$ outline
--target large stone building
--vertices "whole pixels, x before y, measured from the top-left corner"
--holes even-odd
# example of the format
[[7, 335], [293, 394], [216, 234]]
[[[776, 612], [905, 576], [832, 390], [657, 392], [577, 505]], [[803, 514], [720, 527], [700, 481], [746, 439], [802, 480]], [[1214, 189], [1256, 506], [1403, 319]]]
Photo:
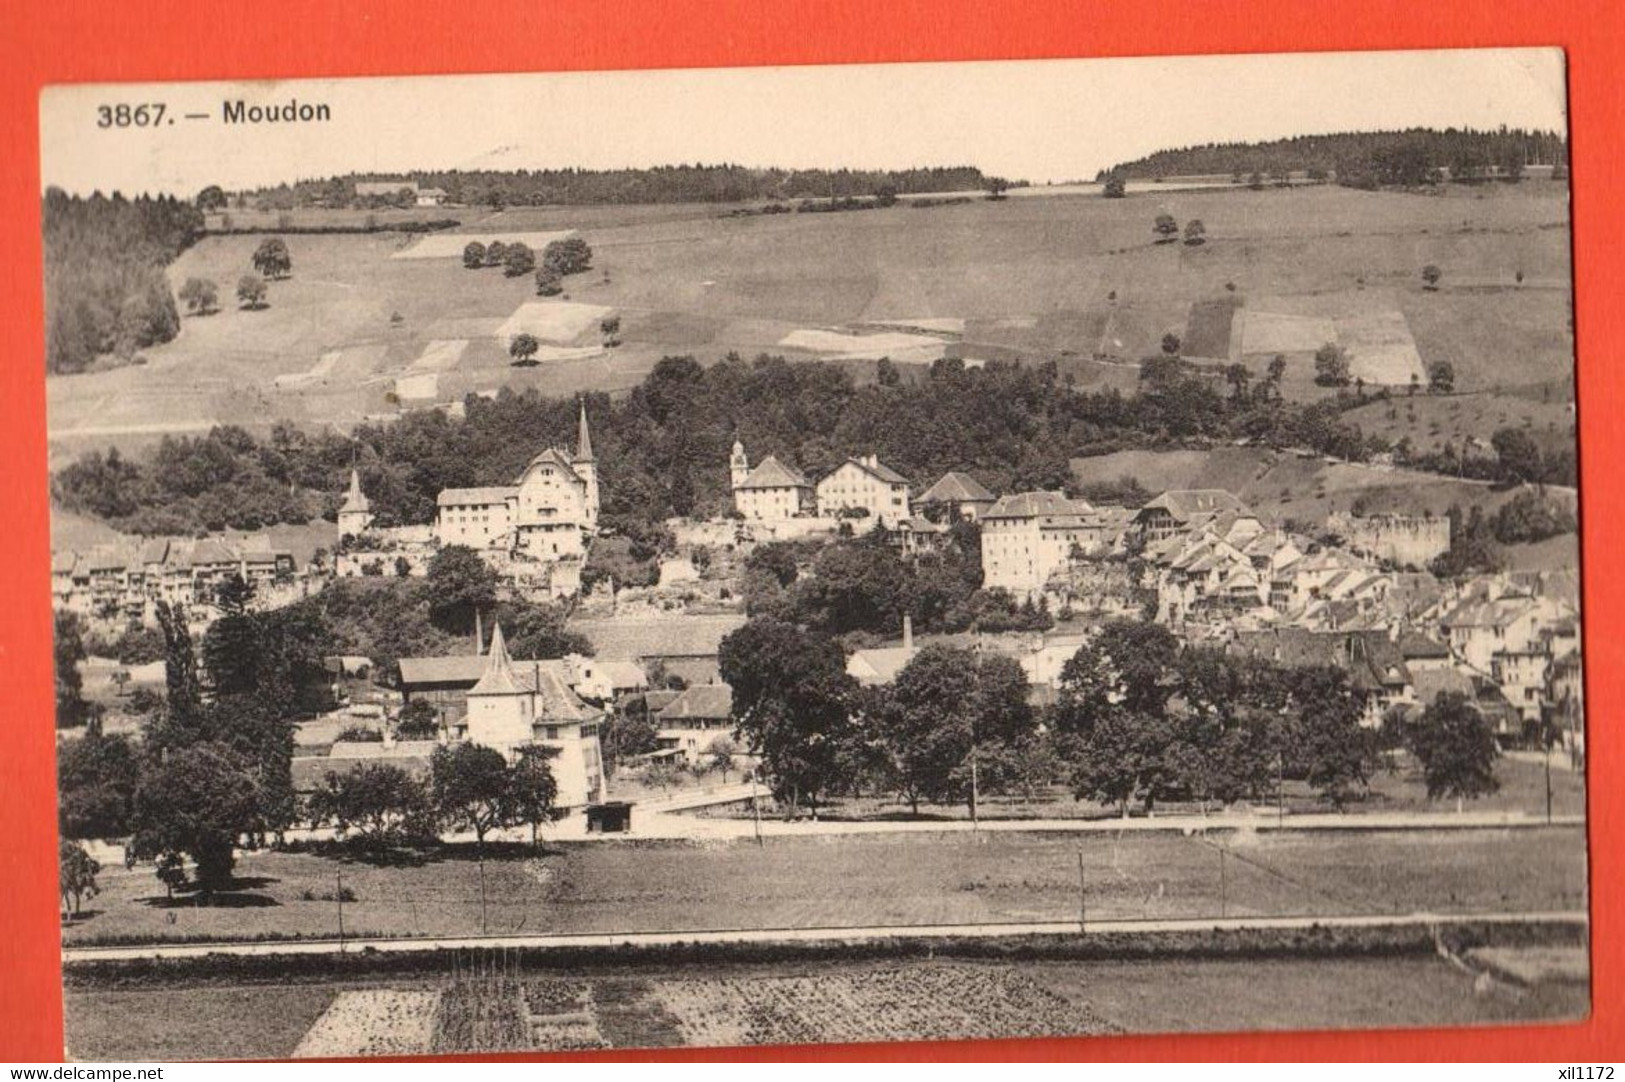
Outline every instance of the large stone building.
[[1003, 588], [1015, 594], [1036, 597], [1042, 593], [1053, 574], [1066, 568], [1075, 552], [1086, 554], [1097, 552], [1114, 544], [1120, 524], [1114, 516], [1101, 513], [1083, 499], [1069, 499], [1061, 492], [1032, 492], [1003, 496], [984, 512], [980, 517], [984, 588]]
[[910, 490], [908, 480], [880, 462], [876, 456], [870, 455], [859, 459], [849, 459], [816, 484], [816, 499], [818, 514], [829, 519], [858, 514], [890, 527], [910, 516]]
[[783, 520], [810, 514], [814, 511], [814, 489], [802, 474], [771, 456], [763, 460], [755, 469], [751, 469], [742, 443], [735, 441], [730, 459], [730, 482], [736, 511], [748, 520], [767, 521]]

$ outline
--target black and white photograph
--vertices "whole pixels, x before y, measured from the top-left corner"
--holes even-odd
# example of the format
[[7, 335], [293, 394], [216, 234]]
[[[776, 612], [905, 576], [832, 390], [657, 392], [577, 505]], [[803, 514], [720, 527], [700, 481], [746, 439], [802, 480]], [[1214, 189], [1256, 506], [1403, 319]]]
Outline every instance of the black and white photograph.
[[1563, 51], [1529, 48], [48, 86], [39, 100], [65, 1042], [76, 1061], [264, 1060], [1578, 1022], [1590, 1013], [1586, 762], [1568, 124]]

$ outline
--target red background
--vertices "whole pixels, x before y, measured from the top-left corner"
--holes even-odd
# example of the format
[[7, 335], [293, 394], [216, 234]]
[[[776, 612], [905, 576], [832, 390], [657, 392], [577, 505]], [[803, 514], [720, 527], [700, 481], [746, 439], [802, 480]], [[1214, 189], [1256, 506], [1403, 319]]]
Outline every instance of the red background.
[[[1623, 487], [1614, 487], [1625, 441], [1614, 418], [1625, 382], [1608, 342], [1618, 340], [1625, 294], [1625, 202], [1617, 194], [1625, 94], [1625, 5], [1613, 0], [1430, 3], [1418, 0], [1105, 0], [1084, 5], [1028, 0], [773, 0], [664, 0], [459, 0], [455, 3], [289, 0], [244, 7], [197, 0], [103, 3], [92, 0], [8, 0], [0, 42], [0, 189], [11, 212], [0, 219], [0, 301], [6, 354], [0, 364], [0, 491], [4, 553], [0, 561], [0, 996], [0, 1060], [60, 1060], [63, 1049], [55, 882], [55, 816], [40, 245], [37, 104], [40, 87], [53, 82], [210, 79], [1173, 54], [1560, 45], [1568, 52], [1571, 115], [1583, 510], [1585, 642], [1590, 719], [1594, 1013], [1584, 1024], [1467, 1030], [1355, 1032], [661, 1052], [659, 1058], [735, 1058], [1350, 1059], [1599, 1061], [1625, 1050], [1619, 982], [1625, 969], [1621, 868], [1611, 835], [1625, 808], [1625, 788], [1614, 785], [1625, 749], [1611, 731], [1625, 688], [1625, 639], [1614, 628], [1625, 613], [1625, 588], [1604, 539], [1618, 536]], [[652, 1059], [655, 1054], [615, 1053], [610, 1059]]]

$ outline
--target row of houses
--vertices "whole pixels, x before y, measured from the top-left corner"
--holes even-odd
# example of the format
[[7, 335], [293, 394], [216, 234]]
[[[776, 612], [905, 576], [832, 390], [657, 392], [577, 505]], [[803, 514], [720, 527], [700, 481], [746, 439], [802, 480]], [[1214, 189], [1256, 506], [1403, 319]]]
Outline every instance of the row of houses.
[[127, 545], [102, 545], [81, 553], [69, 550], [53, 553], [51, 580], [54, 608], [75, 613], [92, 626], [116, 632], [133, 624], [156, 626], [155, 606], [159, 601], [193, 607], [205, 621], [209, 617], [220, 582], [238, 575], [255, 588], [258, 604], [269, 606], [288, 603], [305, 595], [311, 588], [308, 571], [301, 572], [291, 551], [272, 546], [266, 538], [250, 536], [237, 540], [223, 538], [185, 539], [156, 538]]

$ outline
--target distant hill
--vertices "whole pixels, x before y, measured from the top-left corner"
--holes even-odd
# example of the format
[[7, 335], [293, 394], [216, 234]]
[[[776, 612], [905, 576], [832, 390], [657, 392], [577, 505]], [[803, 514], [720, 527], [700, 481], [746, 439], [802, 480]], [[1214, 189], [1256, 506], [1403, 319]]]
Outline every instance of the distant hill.
[[1568, 148], [1566, 137], [1557, 133], [1504, 128], [1494, 131], [1417, 129], [1395, 131], [1353, 132], [1295, 137], [1265, 142], [1218, 143], [1164, 150], [1102, 170], [1097, 178], [1151, 179], [1176, 176], [1216, 175], [1267, 181], [1295, 174], [1318, 178], [1332, 177], [1350, 186], [1413, 185], [1435, 182], [1447, 174], [1450, 180], [1466, 181], [1496, 178], [1517, 179], [1528, 165], [1555, 166], [1566, 172]]

